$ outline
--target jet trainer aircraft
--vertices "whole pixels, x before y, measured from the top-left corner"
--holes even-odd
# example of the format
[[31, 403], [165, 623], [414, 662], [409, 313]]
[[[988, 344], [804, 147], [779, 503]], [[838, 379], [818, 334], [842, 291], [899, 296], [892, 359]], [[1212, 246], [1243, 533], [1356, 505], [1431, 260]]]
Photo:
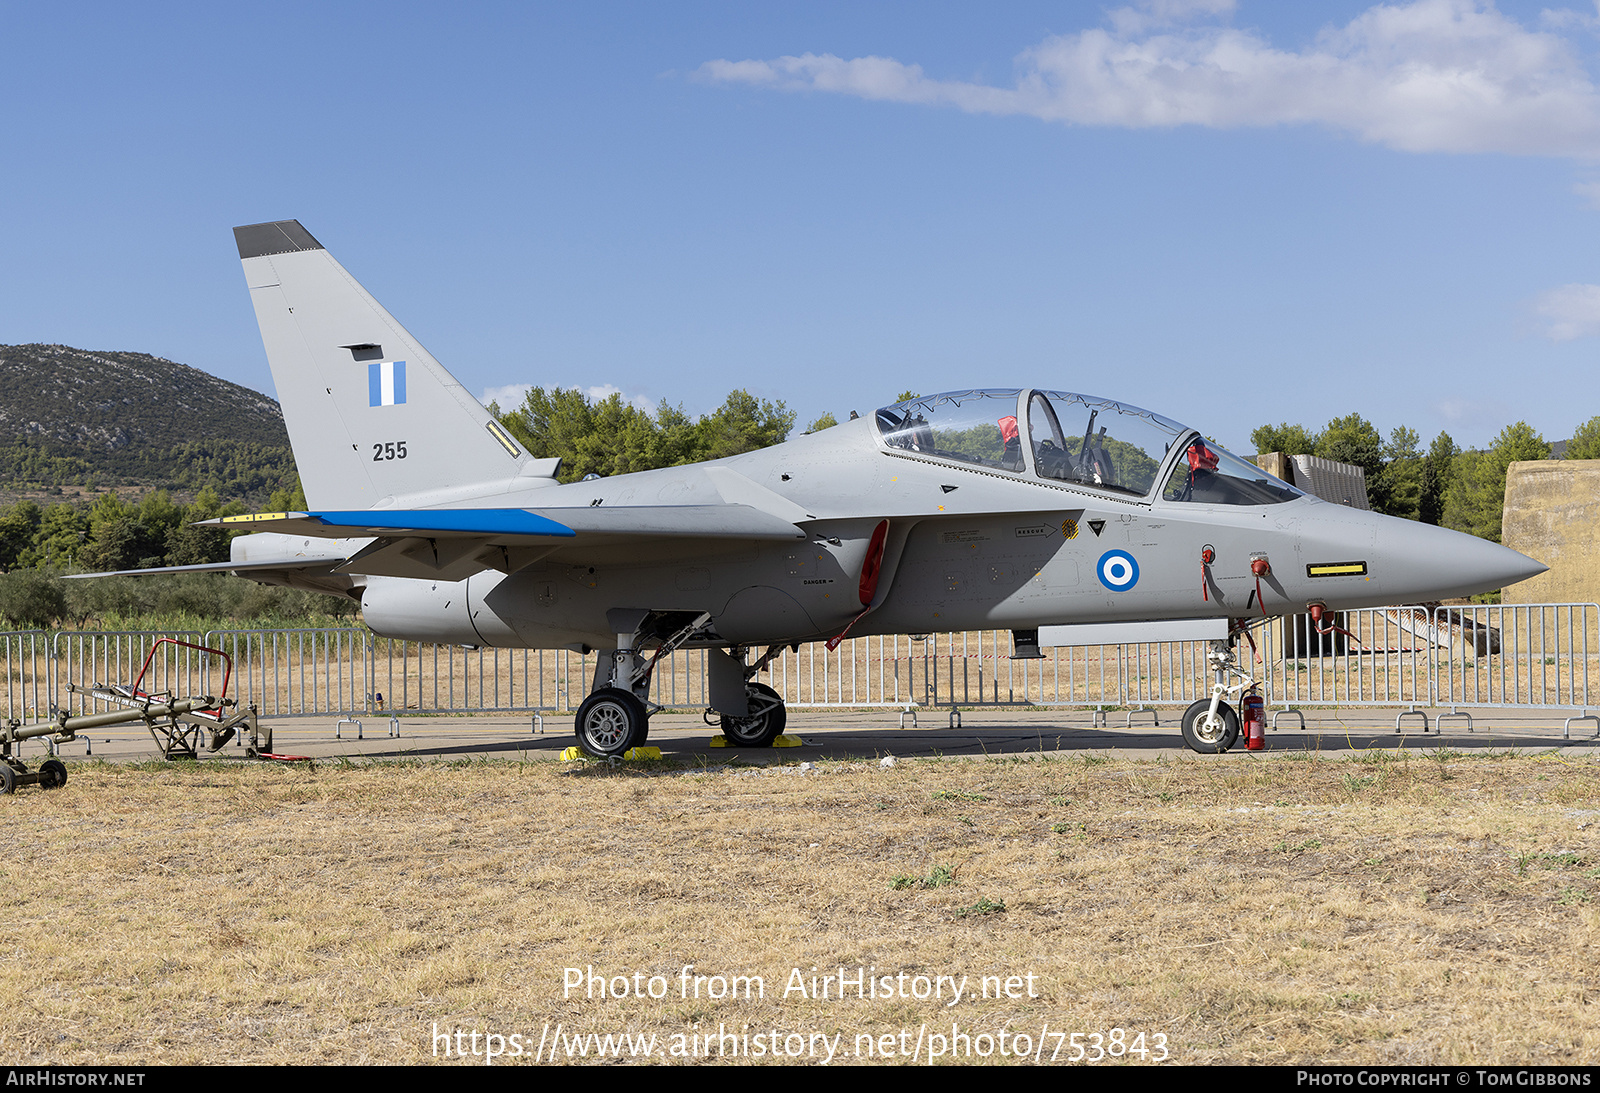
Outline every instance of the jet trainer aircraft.
[[[1248, 624], [1277, 615], [1438, 600], [1500, 588], [1546, 568], [1517, 552], [1460, 533], [1322, 502], [1227, 453], [1193, 429], [1126, 403], [1050, 389], [981, 389], [918, 397], [774, 447], [712, 462], [560, 484], [557, 459], [535, 459], [295, 220], [236, 227], [235, 236], [310, 510], [224, 518], [222, 524], [259, 530], [233, 540], [232, 562], [200, 567], [360, 599], [367, 624], [381, 636], [461, 644], [601, 651], [591, 691], [575, 717], [578, 743], [593, 756], [618, 755], [647, 737], [653, 660], [682, 646], [708, 650], [710, 704], [733, 744], [769, 746], [786, 723], [782, 698], [755, 678], [783, 648], [855, 635], [1011, 628], [1016, 656], [1037, 656], [1041, 645], [1210, 638], [1220, 668]], [[1238, 716], [1215, 699], [1184, 716], [1184, 740], [1198, 751], [1224, 751], [1238, 734]]]

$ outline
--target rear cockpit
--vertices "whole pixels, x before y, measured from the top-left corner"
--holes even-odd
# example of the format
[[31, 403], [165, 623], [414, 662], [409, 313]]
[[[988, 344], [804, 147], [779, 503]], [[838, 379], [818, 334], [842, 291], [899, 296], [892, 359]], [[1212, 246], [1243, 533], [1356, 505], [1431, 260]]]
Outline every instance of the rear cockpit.
[[906, 400], [876, 411], [875, 420], [880, 439], [891, 453], [958, 464], [1073, 489], [1083, 489], [1132, 501], [1153, 501], [1158, 489], [1162, 500], [1215, 505], [1270, 505], [1303, 496], [1299, 491], [1220, 448], [1190, 428], [1134, 406], [1070, 392], [1013, 389], [993, 389], [946, 393]]

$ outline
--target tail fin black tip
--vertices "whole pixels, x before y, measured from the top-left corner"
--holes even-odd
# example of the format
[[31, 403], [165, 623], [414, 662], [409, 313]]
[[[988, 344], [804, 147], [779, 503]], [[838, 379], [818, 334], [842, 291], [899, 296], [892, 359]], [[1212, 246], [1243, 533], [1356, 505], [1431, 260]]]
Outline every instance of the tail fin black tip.
[[236, 227], [233, 229], [241, 259], [304, 251], [325, 249], [296, 219]]

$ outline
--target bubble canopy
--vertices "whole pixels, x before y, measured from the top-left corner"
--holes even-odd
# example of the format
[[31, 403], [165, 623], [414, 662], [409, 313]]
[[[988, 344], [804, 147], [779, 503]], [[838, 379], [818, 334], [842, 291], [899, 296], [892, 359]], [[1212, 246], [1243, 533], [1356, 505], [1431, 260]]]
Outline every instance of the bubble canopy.
[[[1149, 497], [1160, 483], [1163, 500], [1203, 504], [1256, 505], [1275, 504], [1303, 496], [1299, 491], [1212, 444], [1191, 428], [1135, 406], [1084, 394], [1026, 389], [984, 389], [939, 394], [905, 400], [878, 410], [874, 417], [880, 437], [890, 450], [1103, 492], [1129, 499]], [[1173, 469], [1163, 478], [1162, 469], [1171, 461]]]

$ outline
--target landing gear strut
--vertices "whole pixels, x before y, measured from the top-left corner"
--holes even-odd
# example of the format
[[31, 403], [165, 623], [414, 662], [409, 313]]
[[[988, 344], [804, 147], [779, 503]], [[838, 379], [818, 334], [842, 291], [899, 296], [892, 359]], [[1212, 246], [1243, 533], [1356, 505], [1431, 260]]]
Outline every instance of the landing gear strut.
[[594, 690], [577, 710], [576, 739], [583, 751], [599, 759], [620, 756], [647, 740], [650, 715], [662, 708], [648, 699], [655, 663], [687, 642], [710, 621], [710, 613], [703, 613], [668, 637], [648, 660], [636, 652], [649, 611], [621, 608], [608, 613], [608, 619], [617, 631], [617, 647], [608, 670], [597, 670]]

